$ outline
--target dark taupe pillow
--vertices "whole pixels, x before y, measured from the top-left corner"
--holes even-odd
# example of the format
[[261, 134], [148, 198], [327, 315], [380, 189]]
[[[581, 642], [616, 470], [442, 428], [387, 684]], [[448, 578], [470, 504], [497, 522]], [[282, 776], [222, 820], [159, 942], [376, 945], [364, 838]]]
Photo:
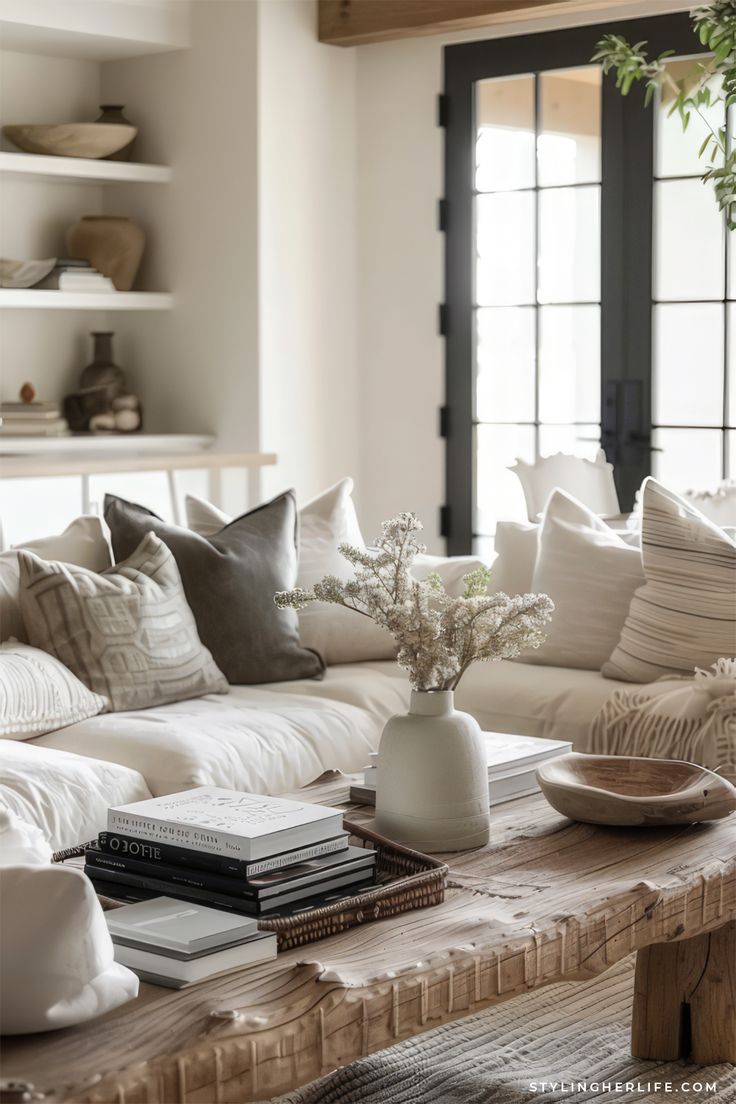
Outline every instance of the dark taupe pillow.
[[295, 497], [291, 490], [231, 522], [208, 539], [179, 526], [165, 522], [146, 508], [107, 494], [105, 500], [105, 519], [110, 529], [115, 557], [123, 560], [151, 530], [171, 549], [179, 569], [186, 597], [193, 612], [200, 638], [231, 684], [252, 684], [320, 677], [325, 667], [317, 654], [301, 646], [296, 611], [276, 609], [273, 599], [276, 592], [294, 587], [297, 576], [297, 515]]

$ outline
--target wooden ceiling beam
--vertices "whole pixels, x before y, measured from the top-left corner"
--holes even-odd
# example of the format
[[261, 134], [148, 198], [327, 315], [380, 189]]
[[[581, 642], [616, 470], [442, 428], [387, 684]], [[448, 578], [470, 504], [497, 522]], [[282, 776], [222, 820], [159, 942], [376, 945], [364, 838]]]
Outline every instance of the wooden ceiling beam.
[[606, 6], [611, 0], [318, 0], [318, 37], [321, 42], [342, 46], [349, 46], [479, 27], [547, 15], [567, 13], [573, 11], [589, 11]]

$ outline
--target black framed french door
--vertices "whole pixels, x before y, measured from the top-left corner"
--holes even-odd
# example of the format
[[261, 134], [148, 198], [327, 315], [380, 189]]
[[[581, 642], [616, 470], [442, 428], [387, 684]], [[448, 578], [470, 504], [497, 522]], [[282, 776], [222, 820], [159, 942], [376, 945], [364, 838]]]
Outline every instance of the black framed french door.
[[[491, 535], [492, 518], [484, 523], [479, 505], [489, 455], [499, 440], [533, 457], [552, 451], [570, 451], [567, 441], [586, 441], [588, 450], [602, 446], [613, 465], [622, 509], [629, 509], [643, 477], [651, 472], [653, 430], [658, 424], [652, 402], [652, 317], [664, 328], [672, 321], [652, 304], [667, 301], [667, 280], [653, 277], [654, 190], [658, 187], [654, 148], [655, 111], [644, 108], [642, 88], [634, 87], [626, 98], [590, 62], [601, 34], [612, 30], [632, 41], [646, 40], [653, 55], [673, 49], [679, 57], [703, 53], [686, 14], [446, 46], [441, 120], [445, 130], [445, 298], [442, 327], [446, 340], [446, 404], [442, 426], [446, 440], [446, 500], [444, 528], [450, 554], [465, 553]], [[575, 114], [578, 142], [570, 144], [550, 120], [556, 114]], [[672, 188], [656, 201], [674, 217], [687, 198]], [[717, 429], [723, 450], [729, 448], [725, 410]], [[682, 327], [682, 307], [692, 292], [673, 291]]]

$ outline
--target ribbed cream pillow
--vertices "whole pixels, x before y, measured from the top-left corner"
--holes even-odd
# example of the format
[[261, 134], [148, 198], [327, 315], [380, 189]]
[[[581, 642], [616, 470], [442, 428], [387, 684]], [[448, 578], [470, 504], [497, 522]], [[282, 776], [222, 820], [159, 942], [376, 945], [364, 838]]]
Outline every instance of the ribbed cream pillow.
[[720, 658], [732, 656], [736, 650], [736, 541], [684, 499], [667, 489], [652, 478], [647, 478], [642, 489], [642, 559], [646, 584], [635, 592], [617, 647], [602, 668], [604, 677], [633, 682], [651, 682], [667, 674], [691, 675], [694, 668], [708, 668]]
[[584, 505], [561, 490], [555, 490], [548, 499], [539, 533], [539, 547], [531, 587], [532, 592], [547, 594], [556, 605], [545, 642], [541, 647], [520, 658], [521, 662], [562, 667], [598, 670], [610, 654], [617, 641], [627, 615], [632, 594], [644, 582], [639, 549], [627, 545], [622, 537]]
[[11, 640], [0, 645], [0, 738], [22, 740], [29, 739], [94, 716], [105, 710], [107, 706], [105, 699], [91, 691], [56, 658], [36, 648]]

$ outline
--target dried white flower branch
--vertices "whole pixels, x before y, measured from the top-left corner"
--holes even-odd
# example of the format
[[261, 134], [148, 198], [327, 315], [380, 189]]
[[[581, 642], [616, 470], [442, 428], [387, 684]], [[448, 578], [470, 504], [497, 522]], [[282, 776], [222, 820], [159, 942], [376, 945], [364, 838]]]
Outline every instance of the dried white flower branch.
[[414, 559], [426, 549], [416, 539], [423, 526], [413, 513], [402, 513], [384, 523], [375, 551], [342, 544], [339, 551], [355, 569], [354, 577], [346, 581], [328, 575], [310, 590], [297, 588], [274, 595], [277, 607], [299, 609], [312, 602], [325, 602], [344, 606], [372, 619], [378, 625], [390, 631], [398, 645], [397, 663], [408, 672], [414, 690], [454, 690], [468, 667], [475, 662], [517, 657], [524, 649], [540, 647], [546, 637], [542, 627], [548, 623], [555, 606], [546, 595], [527, 594], [510, 597], [503, 593], [487, 594], [491, 571], [482, 567], [464, 577], [464, 596], [453, 599], [444, 589], [440, 576], [435, 573], [421, 583], [410, 575]]

